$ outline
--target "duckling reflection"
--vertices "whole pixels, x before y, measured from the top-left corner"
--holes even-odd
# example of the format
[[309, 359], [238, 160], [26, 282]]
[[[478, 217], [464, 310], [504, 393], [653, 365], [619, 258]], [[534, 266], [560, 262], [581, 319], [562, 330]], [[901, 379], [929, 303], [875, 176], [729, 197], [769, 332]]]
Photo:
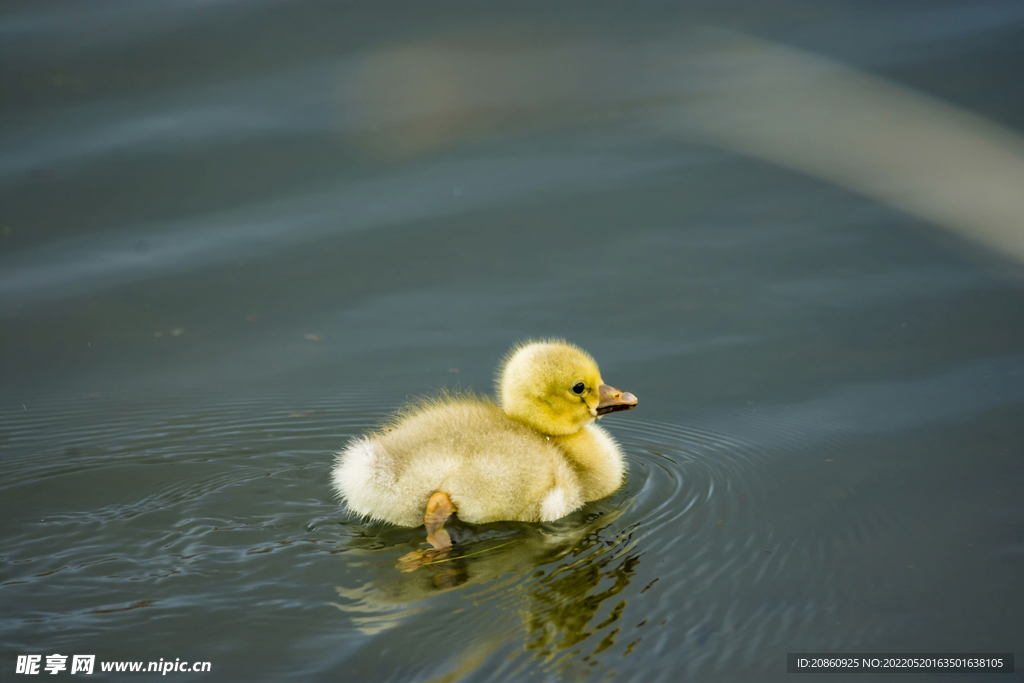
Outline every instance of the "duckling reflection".
[[[445, 592], [467, 591], [466, 598], [495, 604], [519, 626], [501, 631], [493, 610], [480, 611], [481, 627], [499, 641], [523, 640], [529, 659], [551, 664], [557, 654], [580, 646], [585, 640], [592, 644], [592, 650], [584, 659], [601, 653], [617, 641], [619, 619], [626, 605], [624, 600], [608, 608], [608, 601], [628, 587], [641, 557], [630, 528], [613, 532], [608, 531], [629, 505], [613, 508], [579, 513], [553, 525], [500, 525], [503, 534], [458, 543], [458, 550], [440, 562], [424, 564], [418, 572], [404, 573], [385, 565], [379, 578], [357, 589], [335, 588], [345, 604], [334, 603], [342, 612], [351, 613], [354, 624], [368, 634], [399, 625], [418, 610], [417, 603]], [[493, 529], [478, 527], [476, 533], [495, 534], [498, 525]], [[455, 533], [461, 538], [463, 529], [456, 527]], [[606, 615], [594, 623], [599, 614]]]

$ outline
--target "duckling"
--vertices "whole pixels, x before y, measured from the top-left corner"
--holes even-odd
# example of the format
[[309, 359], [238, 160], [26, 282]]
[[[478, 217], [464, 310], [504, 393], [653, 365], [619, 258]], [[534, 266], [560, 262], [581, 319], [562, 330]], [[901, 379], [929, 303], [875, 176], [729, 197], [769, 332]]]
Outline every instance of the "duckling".
[[351, 442], [338, 456], [332, 474], [333, 488], [351, 511], [363, 517], [409, 527], [426, 525], [428, 542], [436, 549], [446, 549], [452, 544], [443, 524], [454, 513], [471, 525], [499, 521], [552, 522], [580, 508], [585, 502], [606, 497], [621, 486], [625, 469], [623, 453], [611, 435], [595, 424], [596, 419], [608, 413], [635, 408], [637, 397], [606, 385], [593, 358], [579, 347], [559, 339], [524, 342], [508, 352], [497, 373], [497, 400], [471, 395], [445, 395], [409, 406], [382, 429]]

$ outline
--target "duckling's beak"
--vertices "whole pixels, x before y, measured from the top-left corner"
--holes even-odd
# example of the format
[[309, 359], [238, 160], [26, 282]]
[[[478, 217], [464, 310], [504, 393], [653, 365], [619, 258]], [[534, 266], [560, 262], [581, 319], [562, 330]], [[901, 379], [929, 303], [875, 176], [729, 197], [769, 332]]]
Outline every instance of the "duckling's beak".
[[637, 406], [638, 400], [634, 395], [628, 392], [624, 392], [605, 384], [601, 384], [599, 388], [599, 393], [600, 401], [596, 410], [598, 416], [613, 412], [632, 409]]

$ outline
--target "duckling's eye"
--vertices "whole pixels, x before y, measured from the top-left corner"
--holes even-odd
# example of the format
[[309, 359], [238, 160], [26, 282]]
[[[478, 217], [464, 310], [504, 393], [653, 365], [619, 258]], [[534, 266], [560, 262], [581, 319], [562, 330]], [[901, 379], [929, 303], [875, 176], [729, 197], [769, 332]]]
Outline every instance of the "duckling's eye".
[[583, 382], [577, 382], [571, 389], [575, 394], [580, 395], [584, 392], [585, 386]]

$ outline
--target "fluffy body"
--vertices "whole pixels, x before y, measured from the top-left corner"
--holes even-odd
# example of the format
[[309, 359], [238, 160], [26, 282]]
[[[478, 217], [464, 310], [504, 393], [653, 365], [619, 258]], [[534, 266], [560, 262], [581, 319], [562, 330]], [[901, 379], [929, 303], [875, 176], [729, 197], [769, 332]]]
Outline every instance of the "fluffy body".
[[[433, 493], [446, 492], [463, 521], [476, 524], [496, 521], [553, 522], [582, 506], [585, 502], [607, 496], [621, 486], [625, 468], [622, 452], [609, 434], [595, 424], [601, 381], [595, 361], [578, 348], [561, 341], [528, 343], [513, 350], [499, 369], [498, 392], [503, 404], [481, 397], [448, 395], [409, 407], [381, 430], [353, 441], [339, 454], [332, 476], [332, 485], [350, 510], [366, 518], [412, 527], [423, 524], [425, 508]], [[581, 381], [586, 385], [582, 395], [570, 390]]]

